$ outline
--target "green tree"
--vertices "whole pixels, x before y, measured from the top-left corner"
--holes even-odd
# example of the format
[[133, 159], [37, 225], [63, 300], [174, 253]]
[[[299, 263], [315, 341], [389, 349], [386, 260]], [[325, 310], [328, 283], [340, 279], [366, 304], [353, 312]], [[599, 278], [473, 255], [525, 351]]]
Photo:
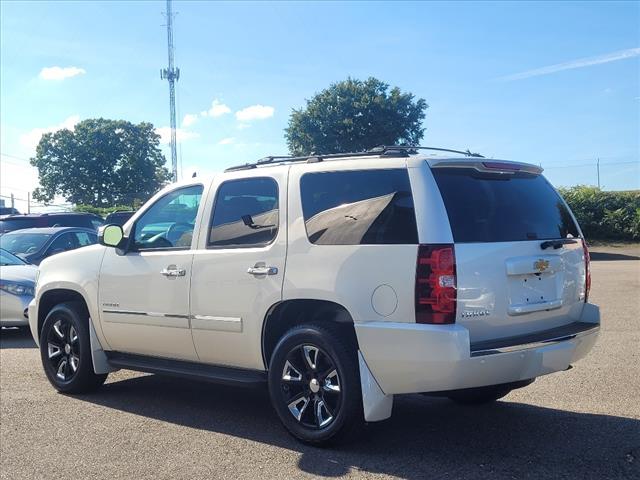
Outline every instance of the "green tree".
[[306, 107], [292, 111], [288, 126], [285, 130], [285, 136], [290, 152], [295, 155], [303, 155], [313, 153], [321, 154], [362, 151], [382, 144], [389, 145], [398, 144], [417, 145], [424, 135], [424, 129], [421, 124], [428, 106], [424, 99], [415, 99], [413, 94], [401, 92], [397, 86], [389, 90], [389, 85], [375, 78], [371, 77], [365, 81], [349, 79], [333, 84], [307, 101]]
[[136, 125], [125, 120], [111, 120], [99, 118], [85, 120], [77, 124], [73, 131], [65, 129], [43, 135], [37, 147], [36, 156], [31, 159], [31, 164], [38, 168], [40, 186], [33, 193], [34, 199], [48, 203], [59, 194], [71, 203], [102, 207], [117, 205], [133, 205], [138, 201], [145, 201], [170, 179], [170, 175], [165, 166], [165, 158], [159, 148], [159, 135], [155, 133], [153, 125], [145, 122]]

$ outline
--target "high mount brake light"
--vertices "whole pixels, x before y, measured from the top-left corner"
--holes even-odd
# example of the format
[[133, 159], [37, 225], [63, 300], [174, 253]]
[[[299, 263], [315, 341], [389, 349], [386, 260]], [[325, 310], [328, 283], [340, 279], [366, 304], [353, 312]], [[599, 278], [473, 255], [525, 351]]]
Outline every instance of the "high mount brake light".
[[454, 249], [453, 244], [440, 244], [438, 245], [419, 245], [418, 252], [415, 286], [415, 313], [416, 323], [429, 324], [455, 324], [457, 295], [456, 284], [456, 267]]
[[582, 241], [584, 261], [585, 261], [585, 285], [584, 289], [585, 294], [584, 297], [585, 303], [587, 303], [591, 285], [590, 259], [590, 255], [587, 243], [583, 237]]
[[482, 165], [487, 169], [497, 170], [504, 171], [511, 171], [516, 172], [522, 170], [521, 166], [516, 164], [504, 162], [482, 162]]

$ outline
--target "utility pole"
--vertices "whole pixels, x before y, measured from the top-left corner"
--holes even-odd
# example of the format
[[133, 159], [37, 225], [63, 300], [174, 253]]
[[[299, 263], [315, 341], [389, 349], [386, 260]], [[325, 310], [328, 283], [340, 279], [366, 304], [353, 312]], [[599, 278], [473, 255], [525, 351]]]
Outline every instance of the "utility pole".
[[31, 192], [27, 192], [27, 213], [30, 214], [31, 212]]
[[169, 87], [170, 117], [171, 139], [171, 157], [173, 181], [177, 182], [177, 156], [176, 133], [176, 118], [175, 95], [175, 82], [179, 79], [180, 73], [180, 69], [174, 67], [173, 25], [172, 0], [167, 0], [166, 4], [167, 32], [168, 60], [168, 68], [161, 70], [161, 79], [168, 79]]
[[15, 207], [15, 201], [14, 194], [12, 193], [10, 193], [10, 198], [11, 208], [14, 209]]
[[597, 177], [598, 189], [600, 189], [600, 162], [598, 157], [597, 159]]

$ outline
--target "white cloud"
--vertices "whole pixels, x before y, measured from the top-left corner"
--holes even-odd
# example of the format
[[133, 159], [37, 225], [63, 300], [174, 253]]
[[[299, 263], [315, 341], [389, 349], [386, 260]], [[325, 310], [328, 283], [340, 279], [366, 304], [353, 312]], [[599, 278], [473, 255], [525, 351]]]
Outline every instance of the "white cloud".
[[196, 122], [198, 118], [198, 114], [186, 114], [183, 119], [182, 124], [184, 127], [188, 127], [192, 125]]
[[80, 118], [78, 115], [73, 115], [64, 120], [61, 124], [43, 128], [35, 128], [20, 136], [20, 143], [24, 146], [34, 151], [44, 133], [52, 133], [62, 129], [66, 129], [73, 130], [76, 124], [79, 122]]
[[54, 66], [52, 67], [43, 67], [39, 74], [39, 77], [44, 80], [62, 80], [76, 76], [85, 74], [87, 72], [83, 69], [75, 66], [69, 67], [64, 67]]
[[275, 111], [274, 107], [257, 104], [258, 105], [253, 105], [240, 110], [235, 113], [236, 119], [242, 122], [248, 122], [254, 120], [260, 120], [272, 117]]
[[235, 142], [235, 137], [228, 137], [221, 139], [218, 143], [218, 145], [226, 145], [231, 144]]
[[640, 48], [632, 48], [598, 56], [590, 57], [553, 65], [543, 67], [515, 74], [505, 76], [497, 79], [503, 81], [511, 81], [524, 79], [532, 77], [555, 73], [561, 71], [585, 67], [607, 63], [626, 59], [640, 56]]
[[209, 110], [201, 112], [201, 116], [219, 117], [226, 114], [230, 113], [231, 109], [226, 105], [222, 103], [217, 99], [214, 99]]
[[243, 130], [249, 128], [250, 128], [251, 125], [246, 123], [239, 123], [236, 128], [239, 130]]
[[[176, 128], [176, 141], [179, 143], [195, 138], [199, 137], [199, 134], [180, 128]], [[171, 127], [160, 127], [155, 129], [155, 131], [160, 137], [160, 144], [170, 144], [171, 140]]]

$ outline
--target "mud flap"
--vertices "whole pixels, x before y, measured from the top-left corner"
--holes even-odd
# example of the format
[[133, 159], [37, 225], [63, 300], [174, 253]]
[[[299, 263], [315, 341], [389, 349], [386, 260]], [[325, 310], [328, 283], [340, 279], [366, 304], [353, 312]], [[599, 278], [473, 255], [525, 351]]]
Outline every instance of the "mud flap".
[[110, 365], [99, 341], [93, 325], [92, 319], [89, 317], [90, 342], [92, 359], [93, 363], [94, 371], [97, 374], [101, 374], [113, 372], [120, 369], [115, 368]]
[[363, 405], [365, 421], [370, 422], [374, 422], [384, 420], [391, 416], [393, 403], [393, 395], [385, 395], [370, 371], [361, 352], [358, 350], [358, 355]]

